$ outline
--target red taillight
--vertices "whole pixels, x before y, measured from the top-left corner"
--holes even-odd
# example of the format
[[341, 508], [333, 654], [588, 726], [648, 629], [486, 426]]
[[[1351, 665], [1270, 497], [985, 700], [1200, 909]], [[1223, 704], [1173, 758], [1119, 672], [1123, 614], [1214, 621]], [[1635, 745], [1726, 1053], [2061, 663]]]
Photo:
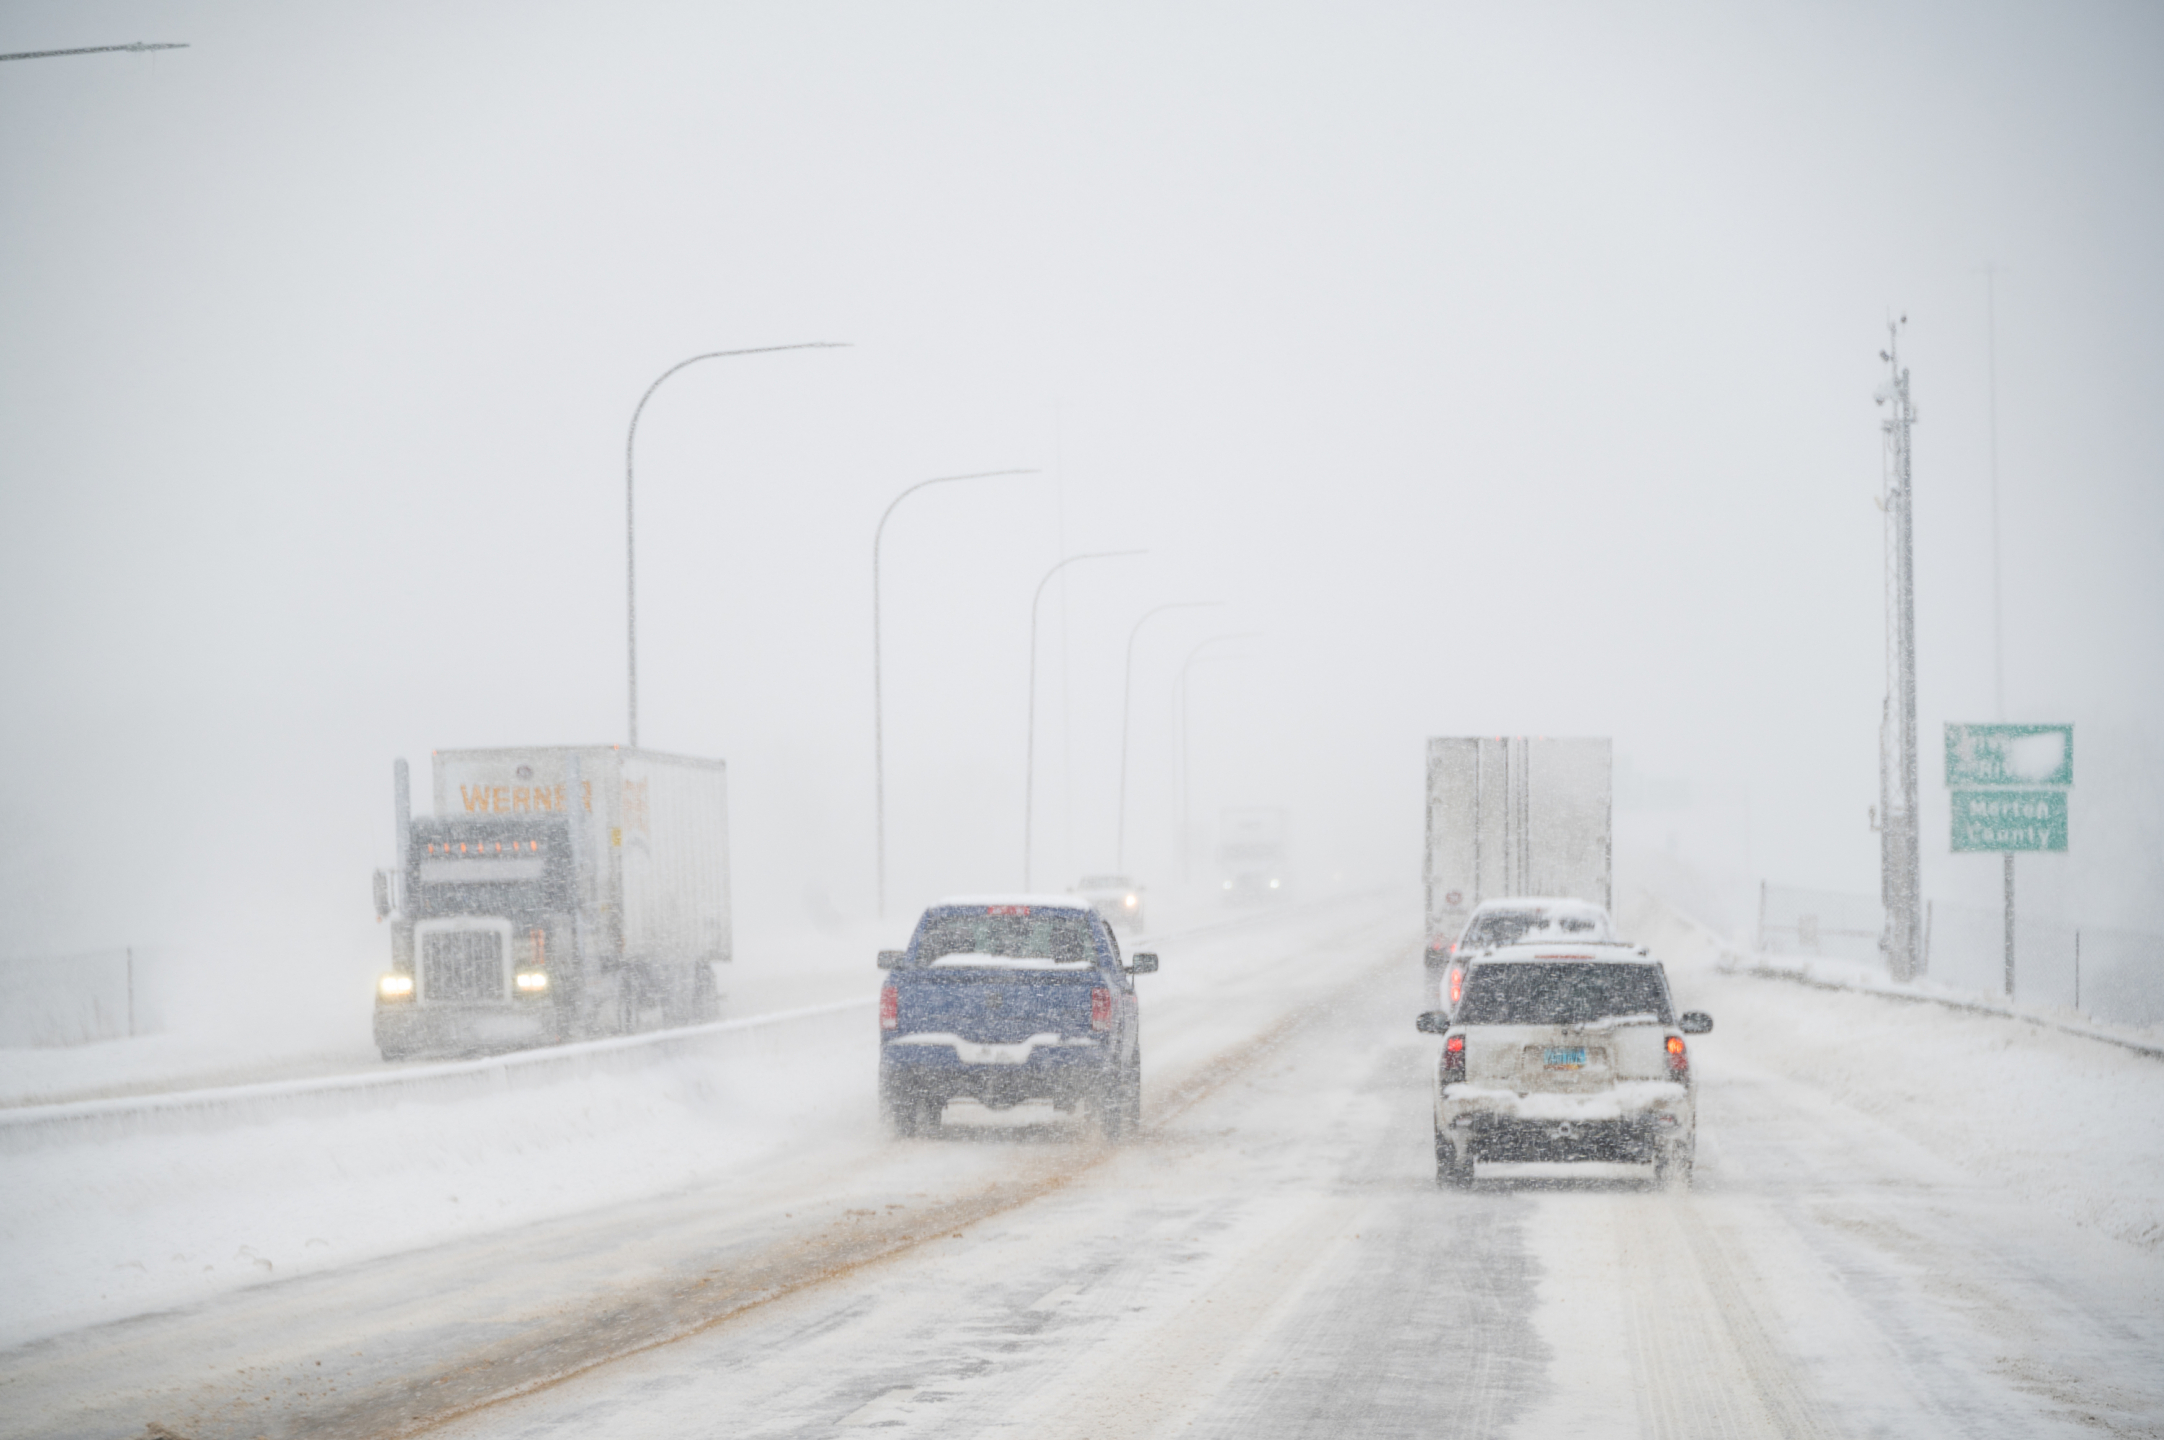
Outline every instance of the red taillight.
[[[1461, 1001], [1465, 979], [1465, 971], [1461, 968], [1454, 968], [1449, 975], [1449, 1004], [1454, 1007]], [[1459, 1045], [1462, 1050], [1462, 1037], [1459, 1037]]]
[[1455, 955], [1459, 949], [1459, 942], [1452, 942], [1449, 946], [1449, 953]]
[[881, 1030], [898, 1030], [899, 997], [897, 985], [890, 983], [881, 988], [879, 1022]]
[[1442, 1062], [1442, 1079], [1445, 1084], [1461, 1081], [1465, 1078], [1465, 1037], [1461, 1035], [1452, 1035], [1445, 1040]]
[[1112, 1017], [1112, 992], [1106, 987], [1097, 987], [1092, 990], [1091, 1001], [1091, 1026], [1093, 1030], [1102, 1031], [1110, 1028]]
[[1689, 1063], [1685, 1041], [1679, 1036], [1668, 1036], [1665, 1042], [1670, 1073], [1673, 1079], [1682, 1080], [1687, 1078], [1689, 1071]]

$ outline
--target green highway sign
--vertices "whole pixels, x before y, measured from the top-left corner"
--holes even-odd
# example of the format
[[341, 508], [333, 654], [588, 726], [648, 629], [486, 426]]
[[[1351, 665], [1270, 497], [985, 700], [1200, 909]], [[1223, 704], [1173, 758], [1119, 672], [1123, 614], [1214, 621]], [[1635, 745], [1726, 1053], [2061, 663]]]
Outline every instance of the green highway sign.
[[2064, 789], [1955, 789], [1952, 795], [1952, 849], [1956, 852], [2065, 852], [2068, 848], [2068, 795]]
[[[1997, 786], [2068, 786], [2072, 784], [2072, 725], [1946, 724], [1945, 729], [1946, 784], [1955, 789]], [[2052, 848], [2064, 849], [2062, 806], [2061, 842]], [[1964, 848], [1957, 839], [1956, 849]]]

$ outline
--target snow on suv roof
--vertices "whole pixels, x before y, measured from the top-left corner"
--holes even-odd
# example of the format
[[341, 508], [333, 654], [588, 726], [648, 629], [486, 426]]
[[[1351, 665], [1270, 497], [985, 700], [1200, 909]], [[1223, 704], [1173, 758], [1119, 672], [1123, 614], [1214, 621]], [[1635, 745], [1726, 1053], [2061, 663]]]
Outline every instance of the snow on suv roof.
[[1017, 893], [1013, 894], [985, 894], [952, 896], [936, 900], [929, 909], [962, 908], [1013, 907], [1033, 909], [1053, 909], [1094, 913], [1087, 900], [1069, 895]]

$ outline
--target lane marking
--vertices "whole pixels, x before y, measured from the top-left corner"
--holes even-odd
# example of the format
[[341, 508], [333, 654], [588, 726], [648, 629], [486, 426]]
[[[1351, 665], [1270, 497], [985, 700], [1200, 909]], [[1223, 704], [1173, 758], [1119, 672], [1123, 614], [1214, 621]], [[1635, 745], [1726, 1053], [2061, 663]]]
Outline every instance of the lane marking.
[[902, 1410], [917, 1393], [916, 1386], [893, 1388], [867, 1402], [838, 1421], [842, 1427], [858, 1427], [879, 1424], [900, 1419]]

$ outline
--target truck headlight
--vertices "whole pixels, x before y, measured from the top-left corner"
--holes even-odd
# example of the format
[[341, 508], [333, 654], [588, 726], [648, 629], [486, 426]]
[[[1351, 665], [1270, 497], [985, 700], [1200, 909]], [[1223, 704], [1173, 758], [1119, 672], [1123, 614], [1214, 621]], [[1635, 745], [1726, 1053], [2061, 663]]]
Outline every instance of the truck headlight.
[[414, 990], [414, 977], [409, 973], [389, 973], [381, 976], [378, 985], [379, 997], [386, 1000], [403, 1000], [410, 999]]
[[1135, 908], [1138, 904], [1138, 896], [1129, 893], [1124, 899], [1124, 905], [1128, 908]]
[[516, 988], [522, 993], [544, 993], [548, 987], [548, 977], [546, 971], [523, 971], [514, 976]]

